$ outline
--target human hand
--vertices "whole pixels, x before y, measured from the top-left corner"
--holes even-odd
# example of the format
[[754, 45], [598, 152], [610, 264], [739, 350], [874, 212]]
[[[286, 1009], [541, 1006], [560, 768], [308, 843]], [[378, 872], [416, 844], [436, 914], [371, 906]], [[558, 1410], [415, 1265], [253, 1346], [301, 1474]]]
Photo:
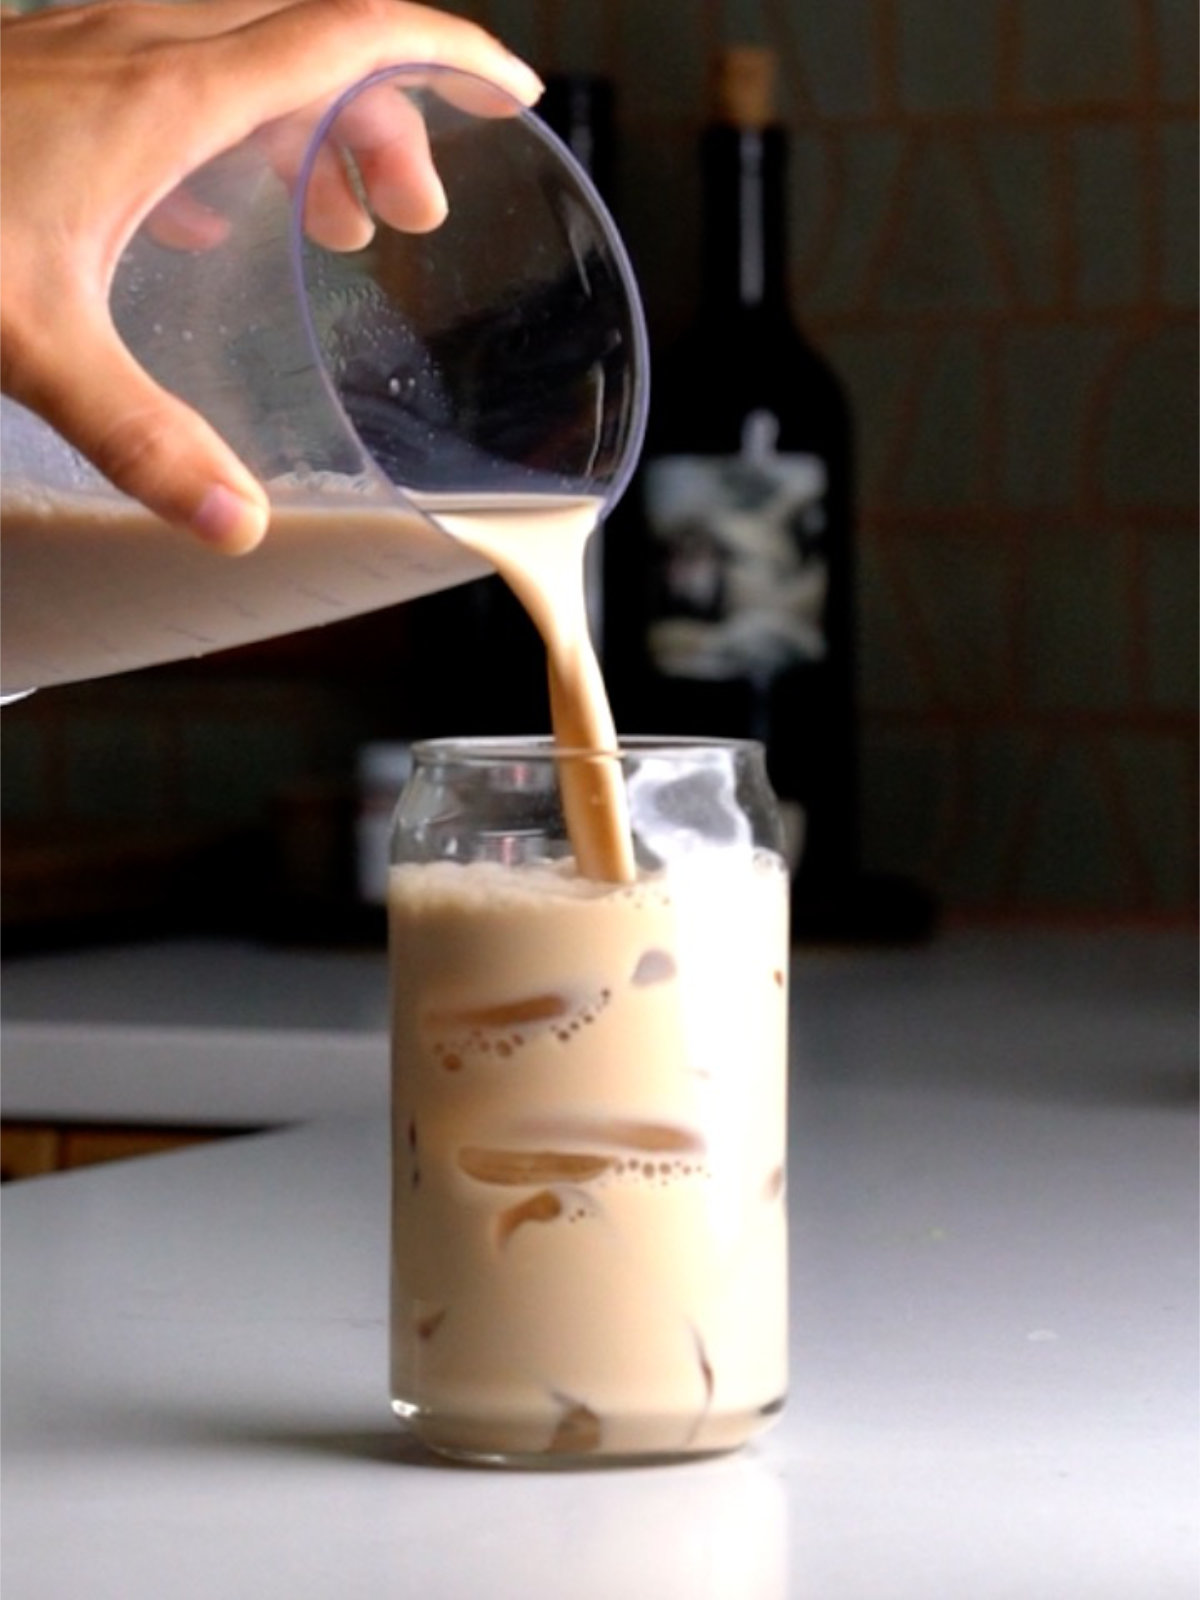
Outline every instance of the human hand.
[[[124, 0], [99, 0], [93, 4], [4, 19], [0, 56], [0, 178], [5, 202], [0, 227], [0, 389], [42, 416], [116, 485], [162, 517], [231, 554], [251, 549], [267, 529], [266, 491], [204, 420], [152, 380], [121, 342], [108, 311], [109, 288], [119, 255], [144, 220], [162, 243], [202, 249], [222, 237], [223, 219], [192, 202], [182, 181], [211, 158], [254, 134], [284, 177], [294, 177], [316, 122], [339, 92], [379, 68], [408, 61], [459, 67], [530, 105], [542, 87], [532, 71], [483, 31], [462, 19], [402, 0], [210, 0], [189, 4], [131, 4]], [[415, 232], [437, 226], [446, 210], [420, 119], [400, 96], [366, 94], [354, 108], [350, 129], [356, 160], [376, 210], [389, 224]], [[332, 156], [314, 170], [305, 225], [320, 242], [337, 249], [358, 248], [373, 226]]]

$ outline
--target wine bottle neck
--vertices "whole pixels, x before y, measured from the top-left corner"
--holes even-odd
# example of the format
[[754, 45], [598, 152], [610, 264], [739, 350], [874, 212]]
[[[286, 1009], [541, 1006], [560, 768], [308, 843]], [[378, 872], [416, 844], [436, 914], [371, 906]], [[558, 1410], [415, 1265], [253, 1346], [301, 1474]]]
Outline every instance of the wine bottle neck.
[[703, 196], [703, 295], [708, 309], [783, 309], [786, 305], [786, 241], [784, 187], [786, 135], [780, 126], [751, 129], [716, 124], [705, 131], [702, 144]]

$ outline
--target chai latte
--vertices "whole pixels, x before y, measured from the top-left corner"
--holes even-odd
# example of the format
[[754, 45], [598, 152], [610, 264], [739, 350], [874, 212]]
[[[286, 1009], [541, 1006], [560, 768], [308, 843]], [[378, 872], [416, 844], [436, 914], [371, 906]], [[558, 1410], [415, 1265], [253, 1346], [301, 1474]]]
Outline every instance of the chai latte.
[[786, 1385], [785, 1123], [787, 882], [783, 859], [768, 850], [708, 851], [678, 869], [639, 870], [634, 859], [622, 769], [603, 683], [587, 634], [582, 559], [596, 508], [583, 503], [534, 522], [474, 514], [446, 517], [448, 527], [500, 569], [546, 640], [556, 746], [599, 753], [599, 760], [562, 759], [559, 772], [574, 862], [409, 862], [391, 868], [389, 903], [394, 1025], [392, 1405], [421, 1440], [448, 1453], [504, 1461], [663, 1458], [738, 1447], [780, 1409]]

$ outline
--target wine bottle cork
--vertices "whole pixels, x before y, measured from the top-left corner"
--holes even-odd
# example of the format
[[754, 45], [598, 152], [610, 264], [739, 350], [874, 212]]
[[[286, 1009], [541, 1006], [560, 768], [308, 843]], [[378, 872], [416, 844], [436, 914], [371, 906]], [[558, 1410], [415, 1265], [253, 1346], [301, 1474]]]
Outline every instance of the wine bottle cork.
[[714, 118], [720, 123], [746, 128], [762, 128], [774, 121], [776, 61], [775, 53], [767, 48], [748, 46], [730, 46], [718, 52], [713, 65], [711, 98]]

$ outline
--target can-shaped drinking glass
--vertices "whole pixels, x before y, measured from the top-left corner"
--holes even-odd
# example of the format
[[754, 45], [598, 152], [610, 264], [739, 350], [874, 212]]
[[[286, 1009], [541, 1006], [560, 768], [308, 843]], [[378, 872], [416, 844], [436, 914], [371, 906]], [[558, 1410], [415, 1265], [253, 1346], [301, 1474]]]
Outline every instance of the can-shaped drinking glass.
[[[414, 746], [412, 773], [397, 808], [388, 888], [393, 1058], [391, 1404], [415, 1436], [440, 1454], [500, 1464], [558, 1466], [664, 1460], [736, 1449], [782, 1409], [787, 1377], [786, 1127], [788, 896], [778, 811], [757, 743], [643, 738], [624, 741], [619, 756], [559, 750], [549, 739], [439, 739]], [[577, 874], [560, 800], [572, 763], [615, 762], [637, 865], [632, 882], [601, 883]]]

